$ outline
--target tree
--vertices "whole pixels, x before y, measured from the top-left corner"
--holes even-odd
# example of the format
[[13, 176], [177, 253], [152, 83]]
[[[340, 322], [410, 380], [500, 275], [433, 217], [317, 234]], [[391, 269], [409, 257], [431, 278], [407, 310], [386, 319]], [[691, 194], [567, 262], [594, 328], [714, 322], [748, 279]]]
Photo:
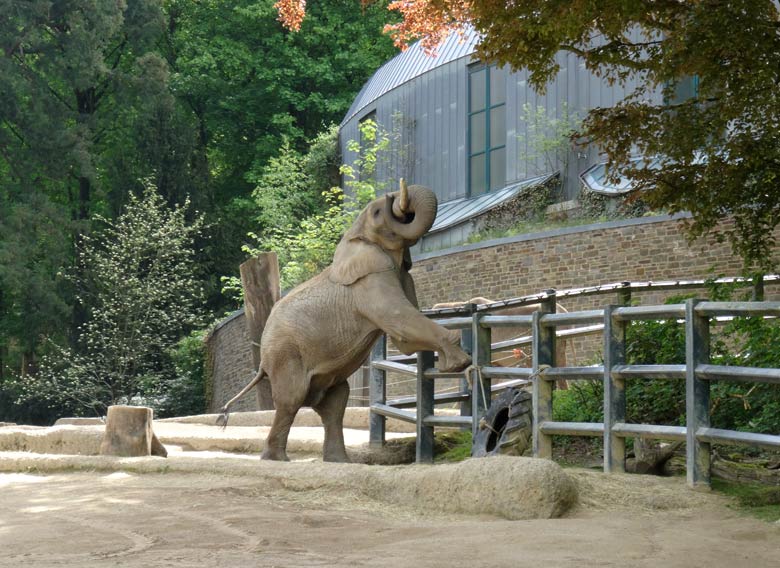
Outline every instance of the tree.
[[[640, 85], [631, 95], [611, 108], [594, 109], [586, 118], [580, 135], [605, 151], [615, 176], [621, 174], [632, 178], [650, 206], [674, 212], [690, 211], [694, 217], [688, 228], [692, 238], [711, 232], [729, 240], [748, 268], [770, 268], [776, 261], [772, 254], [775, 230], [780, 220], [780, 192], [777, 185], [780, 168], [780, 94], [775, 87], [780, 81], [780, 14], [774, 0], [688, 0], [639, 0], [631, 3], [620, 0], [519, 0], [508, 4], [491, 0], [426, 0], [390, 3], [389, 8], [400, 12], [404, 20], [387, 28], [400, 46], [420, 36], [431, 51], [448, 32], [471, 24], [482, 37], [477, 53], [481, 59], [516, 69], [529, 68], [531, 85], [541, 92], [560, 69], [554, 57], [562, 50], [576, 54], [590, 70], [610, 83], [636, 78]], [[649, 103], [659, 91], [663, 94], [663, 103]], [[295, 0], [282, 0], [281, 4], [296, 4]], [[280, 10], [283, 18], [293, 11]], [[637, 155], [648, 159], [631, 161]]]
[[[378, 191], [382, 190], [374, 178], [377, 155], [388, 147], [390, 141], [387, 133], [378, 127], [373, 120], [365, 120], [360, 125], [362, 145], [355, 141], [349, 141], [349, 149], [360, 154], [353, 167], [344, 165], [340, 170], [347, 179], [345, 191], [336, 186], [323, 192], [326, 207], [291, 223], [268, 227], [259, 235], [250, 232], [249, 237], [256, 241], [257, 245], [243, 247], [244, 252], [252, 256], [262, 251], [275, 251], [279, 257], [282, 288], [291, 288], [317, 274], [330, 264], [339, 240], [366, 204], [375, 198]], [[296, 166], [300, 169], [287, 171], [287, 177], [299, 181], [301, 186], [321, 183], [310, 175], [322, 169], [313, 164], [321, 164], [321, 160], [311, 160], [311, 152], [307, 158], [300, 160]], [[319, 138], [311, 148], [319, 152], [319, 143], [323, 143], [323, 138]], [[296, 195], [287, 198], [297, 200]]]
[[[310, 141], [329, 124], [340, 122], [361, 87], [374, 71], [397, 51], [381, 31], [386, 18], [382, 3], [364, 8], [351, 0], [324, 0], [312, 6], [302, 34], [290, 34], [277, 20], [272, 0], [239, 0], [232, 2], [193, 2], [189, 0], [164, 0], [167, 33], [161, 47], [171, 70], [171, 88], [180, 104], [190, 112], [197, 134], [195, 149], [199, 170], [208, 175], [209, 201], [209, 237], [204, 244], [204, 261], [209, 275], [236, 274], [243, 254], [235, 244], [243, 241], [250, 230], [260, 230], [254, 220], [262, 213], [251, 196], [267, 169], [286, 138], [291, 151], [304, 154]], [[223, 297], [211, 296], [209, 304], [215, 310], [222, 308]]]
[[101, 218], [104, 228], [94, 235], [85, 237], [82, 262], [89, 277], [78, 299], [90, 308], [87, 321], [80, 327], [79, 350], [58, 346], [56, 354], [43, 359], [40, 377], [24, 377], [25, 390], [31, 398], [43, 395], [54, 403], [75, 403], [81, 412], [91, 411], [101, 415], [110, 404], [125, 403], [140, 399], [156, 407], [165, 403], [166, 384], [176, 379], [175, 348], [180, 339], [202, 322], [201, 304], [203, 291], [198, 280], [192, 243], [202, 228], [202, 215], [197, 216], [194, 222], [187, 223], [188, 203], [170, 209], [151, 185], [140, 197], [130, 196], [127, 207], [115, 221]]

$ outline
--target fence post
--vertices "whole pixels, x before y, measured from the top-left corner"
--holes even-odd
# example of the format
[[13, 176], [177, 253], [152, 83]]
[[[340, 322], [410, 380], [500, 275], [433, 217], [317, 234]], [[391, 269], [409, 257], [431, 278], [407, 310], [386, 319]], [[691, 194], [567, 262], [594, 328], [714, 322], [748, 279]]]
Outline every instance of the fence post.
[[417, 436], [416, 443], [416, 463], [432, 463], [434, 454], [434, 426], [425, 425], [423, 421], [428, 416], [432, 415], [434, 411], [434, 380], [424, 377], [425, 371], [434, 367], [434, 353], [430, 351], [420, 351], [417, 355], [417, 406], [416, 429]]
[[613, 319], [612, 311], [619, 306], [609, 305], [604, 310], [604, 417], [604, 473], [625, 472], [626, 444], [625, 439], [617, 436], [613, 432], [614, 425], [618, 423], [624, 423], [626, 419], [625, 381], [612, 376], [613, 366], [625, 364], [625, 346], [627, 322]]
[[533, 313], [532, 318], [532, 372], [535, 376], [533, 383], [533, 452], [535, 457], [551, 459], [552, 455], [552, 436], [541, 433], [540, 425], [553, 420], [553, 394], [554, 382], [545, 380], [538, 375], [541, 365], [553, 366], [555, 359], [555, 328], [541, 326], [540, 318], [543, 314], [555, 312], [556, 308], [555, 290], [547, 290], [548, 297], [541, 302], [540, 310]]
[[[491, 401], [491, 378], [482, 378], [480, 373], [476, 370], [471, 370], [472, 385], [471, 399], [472, 407], [472, 435], [475, 440], [479, 427], [479, 421], [484, 416]], [[481, 326], [482, 313], [473, 313], [472, 318], [471, 334], [473, 339], [472, 356], [472, 363], [477, 368], [490, 365], [491, 359], [491, 328]]]
[[[474, 351], [474, 339], [473, 326], [461, 330], [461, 348], [471, 356]], [[471, 401], [467, 400], [460, 403], [460, 416], [473, 416]], [[470, 383], [468, 378], [465, 377], [460, 380], [460, 392], [468, 392], [470, 388]], [[469, 310], [468, 315], [472, 317], [475, 313], [475, 304], [469, 304]]]
[[[386, 422], [386, 417], [375, 413], [371, 412], [370, 407], [375, 404], [386, 404], [386, 372], [371, 365], [370, 369], [369, 392], [369, 446], [372, 448], [380, 448], [385, 444]], [[371, 351], [370, 362], [386, 359], [387, 347], [387, 340], [385, 334], [381, 334]]]
[[760, 274], [755, 274], [753, 278], [752, 301], [764, 301], [765, 296], [764, 281], [764, 276], [761, 272]]
[[621, 283], [622, 288], [618, 289], [617, 296], [617, 303], [622, 306], [629, 306], [631, 303], [632, 294], [631, 287], [631, 282], [626, 281]]
[[686, 337], [686, 454], [687, 484], [693, 488], [710, 488], [710, 444], [698, 440], [697, 435], [698, 429], [710, 427], [709, 407], [710, 401], [710, 386], [708, 381], [700, 379], [696, 376], [696, 365], [709, 363], [710, 340], [709, 317], [698, 315], [695, 311], [695, 307], [702, 299], [688, 299], [686, 303], [685, 333]]

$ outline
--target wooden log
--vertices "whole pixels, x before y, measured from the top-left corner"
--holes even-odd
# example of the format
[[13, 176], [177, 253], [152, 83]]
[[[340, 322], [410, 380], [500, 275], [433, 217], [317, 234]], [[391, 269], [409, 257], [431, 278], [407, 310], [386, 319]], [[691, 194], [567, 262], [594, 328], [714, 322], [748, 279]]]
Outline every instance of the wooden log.
[[154, 434], [152, 428], [153, 412], [151, 408], [116, 405], [108, 408], [105, 433], [100, 450], [101, 455], [107, 455], [127, 457], [133, 457], [155, 455], [167, 458], [167, 451]]
[[[266, 252], [248, 260], [239, 266], [244, 296], [244, 303], [247, 329], [252, 343], [251, 349], [254, 369], [258, 369], [260, 365], [260, 344], [263, 330], [275, 302], [279, 300], [281, 296], [278, 260], [275, 252]], [[269, 410], [274, 409], [269, 380], [262, 380], [257, 386], [257, 401], [259, 410]]]

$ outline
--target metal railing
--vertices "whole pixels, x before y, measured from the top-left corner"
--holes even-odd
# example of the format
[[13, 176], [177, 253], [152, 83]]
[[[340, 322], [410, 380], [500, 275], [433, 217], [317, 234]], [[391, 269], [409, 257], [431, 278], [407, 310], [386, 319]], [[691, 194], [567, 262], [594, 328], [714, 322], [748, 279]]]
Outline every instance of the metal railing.
[[[462, 329], [462, 347], [472, 355], [473, 364], [467, 373], [441, 373], [436, 370], [434, 354], [430, 352], [417, 353], [417, 365], [408, 364], [409, 358], [398, 357], [388, 360], [385, 339], [379, 340], [372, 354], [370, 386], [370, 439], [373, 446], [384, 444], [385, 418], [389, 417], [417, 423], [417, 462], [433, 462], [433, 434], [435, 426], [468, 427], [476, 434], [490, 401], [491, 392], [530, 382], [533, 396], [533, 453], [534, 457], [551, 458], [553, 435], [604, 436], [604, 472], [625, 472], [626, 439], [634, 437], [685, 441], [687, 448], [687, 477], [689, 486], [709, 485], [711, 444], [745, 444], [768, 448], [780, 448], [780, 436], [717, 429], [710, 426], [710, 385], [712, 381], [760, 382], [780, 385], [780, 369], [711, 365], [709, 358], [711, 321], [717, 318], [747, 316], [780, 317], [780, 302], [716, 302], [694, 299], [675, 305], [629, 306], [632, 291], [702, 287], [705, 281], [683, 281], [675, 287], [668, 283], [623, 283], [565, 291], [561, 295], [550, 289], [541, 294], [489, 304], [426, 311], [429, 317], [451, 316], [439, 322], [452, 329]], [[671, 426], [626, 423], [625, 381], [649, 379], [685, 380], [686, 385], [686, 426]], [[631, 321], [676, 319], [685, 326], [686, 361], [684, 365], [626, 365], [626, 330]], [[555, 381], [560, 380], [602, 380], [604, 385], [604, 423], [556, 422], [553, 417], [553, 392]], [[603, 332], [603, 365], [555, 367], [556, 339], [594, 333]], [[603, 309], [555, 314], [557, 300], [562, 297], [603, 293], [605, 289], [617, 294], [621, 305], [609, 305]], [[491, 352], [522, 343], [532, 344], [532, 364], [530, 368], [491, 366]], [[387, 400], [385, 376], [387, 371], [416, 376], [417, 396]], [[491, 343], [492, 328], [530, 326], [530, 335], [516, 340]], [[491, 310], [539, 302], [539, 309], [531, 315], [491, 315]], [[460, 392], [434, 394], [434, 380], [443, 378], [462, 378]], [[435, 404], [463, 402], [460, 416], [441, 416], [433, 414]], [[755, 284], [759, 298], [763, 291], [763, 282], [780, 280], [775, 274]], [[751, 283], [744, 279], [730, 278], [719, 282]], [[556, 330], [563, 325], [577, 327], [565, 330]], [[416, 414], [403, 409], [417, 406]], [[510, 379], [494, 385], [492, 379]]]

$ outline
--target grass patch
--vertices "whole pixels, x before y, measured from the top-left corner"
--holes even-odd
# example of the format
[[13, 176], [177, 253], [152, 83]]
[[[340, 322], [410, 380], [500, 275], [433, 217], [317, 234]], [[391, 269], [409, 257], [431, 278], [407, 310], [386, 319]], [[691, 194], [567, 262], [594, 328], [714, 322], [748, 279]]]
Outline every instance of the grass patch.
[[450, 432], [436, 433], [434, 438], [435, 462], [440, 463], [459, 462], [471, 457], [472, 435], [470, 430], [464, 431], [454, 431]]
[[712, 479], [712, 487], [714, 491], [734, 498], [735, 502], [733, 508], [764, 521], [773, 522], [780, 520], [780, 486], [768, 486], [756, 483], [738, 483], [717, 479]]

